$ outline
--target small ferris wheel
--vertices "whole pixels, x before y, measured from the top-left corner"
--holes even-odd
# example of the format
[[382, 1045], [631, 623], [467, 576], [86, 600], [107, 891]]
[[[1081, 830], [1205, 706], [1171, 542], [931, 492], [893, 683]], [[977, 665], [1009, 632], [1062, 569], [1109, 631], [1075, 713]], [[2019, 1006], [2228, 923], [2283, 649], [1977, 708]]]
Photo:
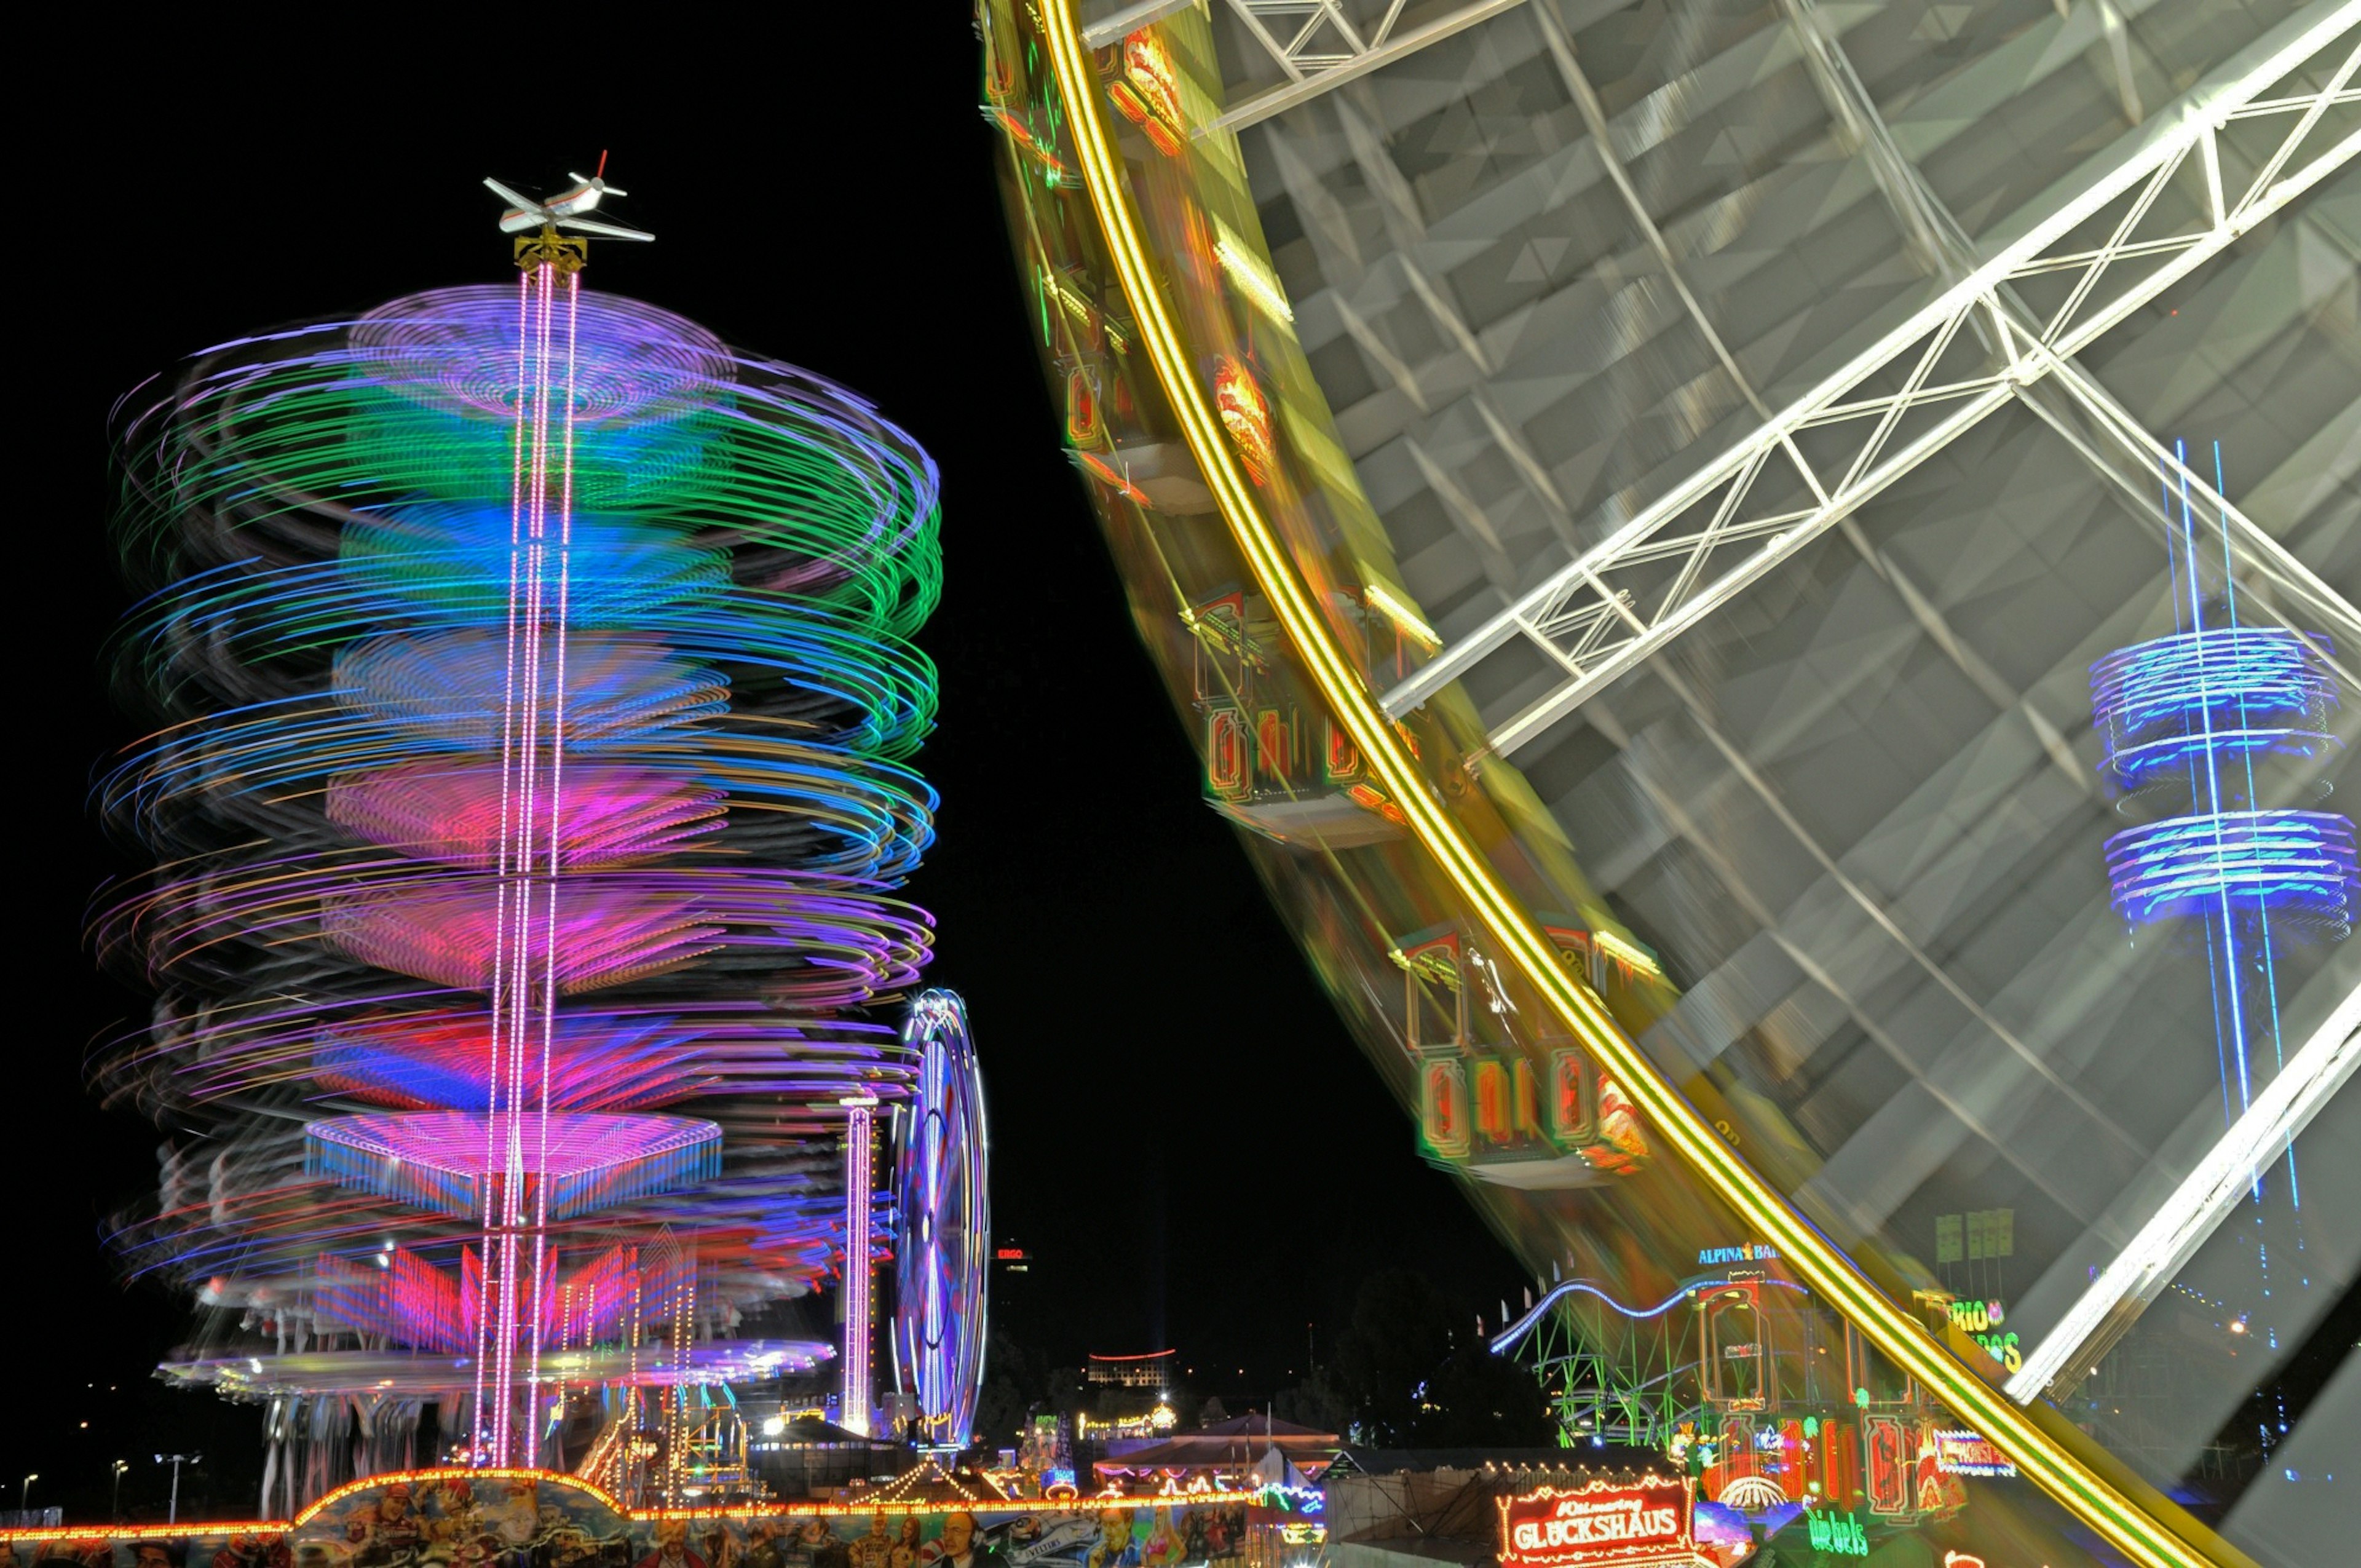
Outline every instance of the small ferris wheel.
[[981, 1080], [963, 1003], [955, 992], [938, 989], [920, 993], [912, 1003], [902, 1037], [918, 1055], [915, 1096], [901, 1111], [896, 1163], [896, 1299], [893, 1323], [896, 1376], [901, 1391], [915, 1398], [924, 1446], [957, 1450], [969, 1442], [983, 1366], [990, 1239], [986, 1126]]

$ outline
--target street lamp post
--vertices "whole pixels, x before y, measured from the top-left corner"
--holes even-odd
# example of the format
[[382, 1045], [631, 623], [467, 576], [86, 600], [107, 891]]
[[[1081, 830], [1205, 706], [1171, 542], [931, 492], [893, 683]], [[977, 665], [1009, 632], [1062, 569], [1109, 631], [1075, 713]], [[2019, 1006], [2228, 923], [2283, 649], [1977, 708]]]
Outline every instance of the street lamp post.
[[28, 1473], [22, 1479], [20, 1486], [20, 1510], [29, 1516], [29, 1487], [32, 1483], [39, 1478], [38, 1473]]
[[112, 1487], [111, 1519], [118, 1524], [121, 1520], [120, 1501], [120, 1489], [123, 1476], [129, 1467], [127, 1461], [118, 1459], [113, 1463], [112, 1471], [113, 1481]]
[[172, 1466], [172, 1479], [168, 1509], [168, 1523], [177, 1523], [177, 1497], [181, 1467], [185, 1464], [192, 1466], [202, 1462], [202, 1453], [166, 1455], [159, 1453], [155, 1455], [155, 1462], [160, 1464], [170, 1463]]

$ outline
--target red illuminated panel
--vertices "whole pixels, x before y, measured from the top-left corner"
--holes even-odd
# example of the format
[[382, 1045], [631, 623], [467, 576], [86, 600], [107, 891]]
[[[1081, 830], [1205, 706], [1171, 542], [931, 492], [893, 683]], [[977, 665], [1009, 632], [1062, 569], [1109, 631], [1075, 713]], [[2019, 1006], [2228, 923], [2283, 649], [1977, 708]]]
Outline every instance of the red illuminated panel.
[[1591, 1130], [1591, 1116], [1586, 1088], [1584, 1060], [1579, 1051], [1560, 1048], [1552, 1055], [1551, 1133], [1560, 1143], [1573, 1145], [1587, 1137]]
[[1872, 1512], [1884, 1516], [1910, 1512], [1916, 1444], [1912, 1434], [1900, 1419], [1890, 1416], [1870, 1416], [1863, 1419], [1865, 1491]]
[[1067, 380], [1067, 428], [1070, 445], [1089, 446], [1097, 444], [1102, 430], [1099, 399], [1089, 371], [1079, 366], [1069, 370]]
[[1421, 1117], [1423, 1138], [1432, 1152], [1444, 1156], [1465, 1155], [1470, 1146], [1465, 1071], [1459, 1061], [1437, 1060], [1425, 1063], [1422, 1075]]
[[1511, 1135], [1510, 1083], [1508, 1072], [1499, 1061], [1482, 1060], [1476, 1063], [1474, 1075], [1477, 1128], [1484, 1137], [1492, 1142], [1507, 1142]]
[[1326, 776], [1331, 783], [1345, 783], [1355, 777], [1361, 771], [1359, 755], [1348, 734], [1331, 718], [1326, 722]]
[[1537, 1137], [1541, 1132], [1540, 1099], [1539, 1087], [1532, 1066], [1521, 1056], [1513, 1064], [1514, 1112], [1515, 1131], [1521, 1137]]
[[1686, 1552], [1692, 1548], [1691, 1497], [1686, 1483], [1678, 1477], [1649, 1475], [1629, 1483], [1595, 1482], [1572, 1492], [1545, 1486], [1525, 1494], [1498, 1498], [1500, 1523], [1498, 1558], [1502, 1568], [1556, 1568], [1657, 1562]]
[[1233, 709], [1216, 708], [1207, 715], [1206, 762], [1209, 786], [1217, 794], [1233, 797], [1244, 796], [1248, 787], [1246, 738], [1240, 718]]
[[1289, 729], [1277, 709], [1265, 709], [1257, 716], [1256, 730], [1256, 765], [1259, 774], [1282, 784], [1287, 784], [1290, 771]]

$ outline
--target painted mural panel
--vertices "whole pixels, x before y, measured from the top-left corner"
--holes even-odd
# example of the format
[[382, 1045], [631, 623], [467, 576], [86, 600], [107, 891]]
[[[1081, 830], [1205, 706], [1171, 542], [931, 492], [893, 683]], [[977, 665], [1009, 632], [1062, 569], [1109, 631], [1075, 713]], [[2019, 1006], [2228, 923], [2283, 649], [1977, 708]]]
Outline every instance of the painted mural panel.
[[1254, 1554], [1249, 1508], [1243, 1499], [1106, 1502], [765, 1506], [717, 1511], [624, 1512], [607, 1494], [569, 1477], [544, 1473], [451, 1470], [377, 1478], [332, 1492], [291, 1525], [273, 1523], [29, 1532], [0, 1542], [0, 1568], [1173, 1568], [1249, 1559]]

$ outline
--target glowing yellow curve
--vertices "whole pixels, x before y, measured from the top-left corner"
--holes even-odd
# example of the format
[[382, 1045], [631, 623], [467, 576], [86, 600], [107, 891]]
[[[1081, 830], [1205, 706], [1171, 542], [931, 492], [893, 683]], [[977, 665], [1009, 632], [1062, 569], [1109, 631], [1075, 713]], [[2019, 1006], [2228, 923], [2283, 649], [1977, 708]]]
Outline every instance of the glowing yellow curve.
[[1197, 384], [1140, 233], [1119, 157], [1107, 134], [1090, 62], [1069, 0], [1045, 0], [1047, 41], [1093, 211], [1157, 376], [1240, 550], [1312, 679], [1405, 816], [1416, 838], [1561, 1019], [1586, 1041], [1658, 1134], [1795, 1266], [1804, 1282], [2094, 1531], [2138, 1562], [2171, 1568], [2253, 1568], [2249, 1561], [2045, 1409], [2023, 1410], [1942, 1347], [1917, 1320], [1898, 1307], [1740, 1157], [1557, 960], [1544, 935], [1450, 817], [1340, 647], [1246, 483], [1204, 390]]

